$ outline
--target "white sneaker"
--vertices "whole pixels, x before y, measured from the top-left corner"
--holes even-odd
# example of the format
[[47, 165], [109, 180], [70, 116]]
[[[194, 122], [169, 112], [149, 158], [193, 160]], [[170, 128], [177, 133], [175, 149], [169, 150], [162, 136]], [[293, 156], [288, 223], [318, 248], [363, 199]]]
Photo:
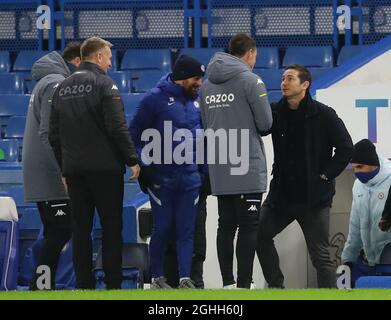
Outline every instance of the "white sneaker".
[[235, 282], [234, 284], [223, 286], [223, 289], [237, 289], [237, 286]]

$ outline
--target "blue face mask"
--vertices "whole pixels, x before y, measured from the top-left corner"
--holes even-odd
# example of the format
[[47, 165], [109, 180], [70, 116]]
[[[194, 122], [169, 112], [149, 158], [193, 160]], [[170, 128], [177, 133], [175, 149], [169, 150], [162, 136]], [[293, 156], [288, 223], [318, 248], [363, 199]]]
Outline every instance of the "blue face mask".
[[379, 173], [380, 167], [379, 167], [373, 171], [369, 172], [355, 172], [355, 176], [363, 183], [365, 184], [366, 183], [371, 179], [377, 175]]

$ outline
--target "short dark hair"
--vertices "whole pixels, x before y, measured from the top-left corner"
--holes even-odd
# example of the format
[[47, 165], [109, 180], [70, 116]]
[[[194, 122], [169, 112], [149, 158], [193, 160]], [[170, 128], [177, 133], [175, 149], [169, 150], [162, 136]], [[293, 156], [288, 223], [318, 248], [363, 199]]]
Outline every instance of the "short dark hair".
[[81, 46], [81, 56], [82, 60], [86, 60], [85, 59], [90, 57], [95, 53], [101, 50], [106, 47], [106, 46], [110, 48], [113, 46], [110, 42], [98, 37], [93, 37], [86, 39]]
[[230, 39], [229, 46], [229, 52], [230, 54], [240, 58], [244, 56], [250, 49], [256, 49], [256, 41], [246, 34], [242, 33], [240, 33], [235, 35]]
[[298, 76], [300, 80], [300, 83], [304, 83], [302, 82], [307, 81], [309, 82], [309, 86], [308, 89], [310, 88], [312, 81], [312, 77], [310, 72], [305, 66], [298, 64], [291, 64], [293, 65], [288, 65], [285, 69], [285, 71], [289, 69], [291, 69], [295, 70], [299, 72]]
[[80, 58], [81, 56], [81, 43], [79, 42], [70, 42], [66, 47], [63, 52], [63, 59], [69, 62], [78, 57]]

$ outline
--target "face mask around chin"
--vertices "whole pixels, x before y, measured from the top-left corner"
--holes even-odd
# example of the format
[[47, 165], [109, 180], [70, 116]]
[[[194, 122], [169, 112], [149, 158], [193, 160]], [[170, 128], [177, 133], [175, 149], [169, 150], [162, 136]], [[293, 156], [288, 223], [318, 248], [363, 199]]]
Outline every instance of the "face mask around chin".
[[370, 172], [356, 172], [355, 175], [361, 182], [365, 184], [366, 183], [371, 179], [375, 177], [378, 173], [380, 169], [380, 167], [378, 167], [378, 168]]

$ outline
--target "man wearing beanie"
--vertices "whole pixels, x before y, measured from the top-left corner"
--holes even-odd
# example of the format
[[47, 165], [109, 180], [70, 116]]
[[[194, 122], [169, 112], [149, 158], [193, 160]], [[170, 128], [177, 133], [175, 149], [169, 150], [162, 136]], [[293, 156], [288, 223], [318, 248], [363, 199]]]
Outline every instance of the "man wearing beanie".
[[354, 153], [351, 162], [354, 173], [357, 178], [353, 186], [353, 199], [350, 218], [349, 234], [342, 253], [342, 262], [350, 267], [352, 271], [352, 287], [359, 277], [377, 273], [378, 264], [391, 264], [391, 232], [383, 231], [380, 229], [383, 225], [380, 223], [385, 212], [386, 202], [390, 201], [388, 196], [391, 184], [391, 161], [378, 156], [374, 145], [369, 139], [363, 139], [354, 145]]
[[[196, 130], [201, 128], [201, 121], [198, 101], [196, 101], [205, 71], [205, 67], [195, 59], [186, 55], [181, 55], [177, 60], [173, 68], [173, 72], [162, 77], [155, 87], [146, 93], [141, 100], [129, 129], [143, 164], [139, 181], [141, 187], [149, 194], [152, 208], [153, 220], [153, 229], [150, 243], [151, 289], [167, 289], [171, 288], [164, 277], [164, 256], [169, 239], [175, 226], [176, 243], [180, 281], [179, 288], [196, 288], [190, 279], [193, 250], [193, 236], [201, 179], [196, 161], [196, 147], [197, 143]], [[148, 128], [159, 133], [159, 151], [153, 150], [154, 154], [150, 161], [146, 161], [146, 142], [141, 138]], [[180, 154], [186, 153], [186, 158], [193, 161], [178, 162], [176, 158], [177, 150], [181, 149], [182, 139], [178, 140], [175, 136], [183, 137], [185, 131], [191, 134], [185, 138], [192, 140], [192, 148], [187, 147]]]

